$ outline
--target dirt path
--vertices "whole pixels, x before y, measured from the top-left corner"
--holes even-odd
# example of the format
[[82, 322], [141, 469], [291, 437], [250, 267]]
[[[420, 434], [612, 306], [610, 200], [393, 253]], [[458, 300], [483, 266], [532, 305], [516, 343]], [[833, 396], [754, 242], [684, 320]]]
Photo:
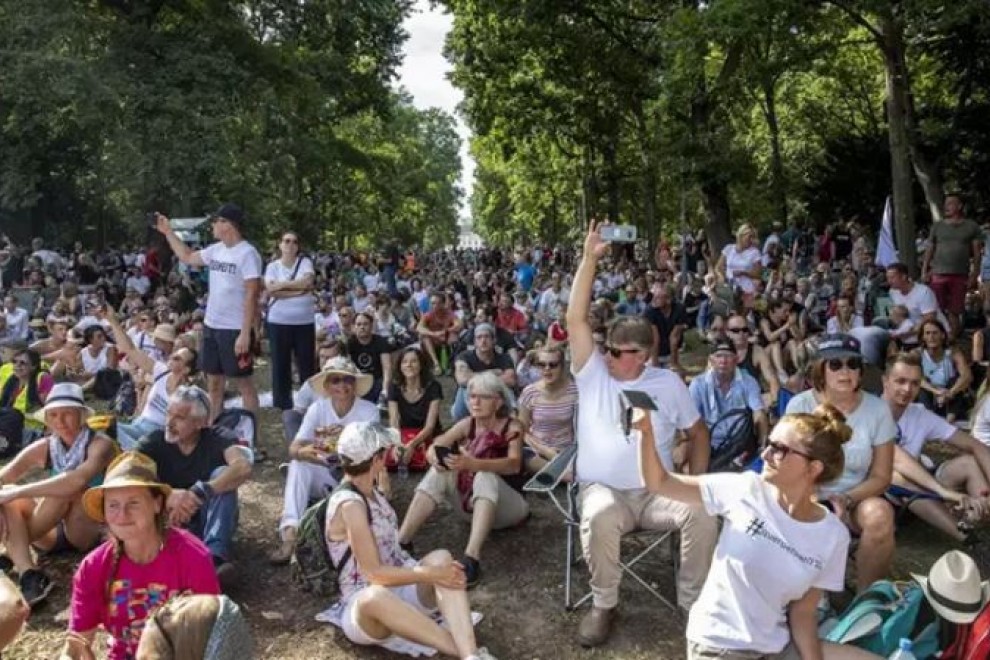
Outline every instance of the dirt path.
[[[478, 628], [479, 640], [501, 659], [554, 659], [671, 660], [684, 658], [683, 622], [631, 580], [623, 580], [620, 617], [611, 640], [604, 649], [584, 651], [572, 640], [582, 612], [566, 613], [562, 606], [565, 531], [559, 514], [545, 497], [528, 496], [534, 517], [521, 529], [494, 533], [484, 550], [482, 583], [471, 593], [473, 607], [485, 615]], [[291, 582], [287, 568], [271, 568], [264, 557], [276, 545], [275, 523], [281, 510], [283, 481], [276, 467], [285, 456], [279, 415], [269, 410], [262, 413], [262, 442], [271, 459], [256, 467], [253, 481], [242, 489], [241, 524], [235, 547], [241, 583], [231, 596], [243, 606], [254, 632], [258, 659], [300, 659], [389, 658], [393, 655], [352, 645], [334, 627], [314, 621], [313, 615], [329, 606], [298, 590]], [[63, 638], [72, 571], [79, 558], [71, 556], [48, 564], [58, 585], [50, 599], [31, 619], [29, 630], [4, 654], [4, 658], [31, 660], [56, 657]], [[906, 578], [908, 571], [922, 571], [950, 545], [916, 522], [900, 536], [896, 575]], [[435, 515], [415, 540], [418, 553], [445, 546], [458, 556], [466, 543], [468, 528], [449, 516]], [[665, 552], [644, 569], [664, 593], [674, 597], [669, 560]], [[395, 508], [402, 516], [418, 477], [413, 474], [407, 482], [396, 482]], [[587, 581], [583, 563], [575, 567], [577, 593], [583, 595]], [[452, 396], [452, 381], [444, 379], [445, 395]]]

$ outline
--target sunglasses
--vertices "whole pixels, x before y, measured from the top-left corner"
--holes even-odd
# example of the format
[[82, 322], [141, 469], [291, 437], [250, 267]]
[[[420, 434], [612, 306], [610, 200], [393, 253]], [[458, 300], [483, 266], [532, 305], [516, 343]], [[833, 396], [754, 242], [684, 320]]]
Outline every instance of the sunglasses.
[[736, 327], [734, 328], [727, 328], [725, 332], [732, 334], [749, 334], [749, 329], [746, 327]]
[[785, 444], [774, 441], [768, 440], [766, 444], [766, 448], [775, 460], [782, 461], [786, 458], [788, 454], [796, 454], [808, 460], [817, 460], [809, 454], [793, 448]]
[[618, 359], [625, 354], [633, 354], [640, 353], [644, 350], [639, 348], [629, 349], [623, 349], [608, 345], [605, 345], [605, 351], [614, 358]]
[[328, 379], [329, 384], [334, 385], [341, 384], [354, 385], [356, 382], [356, 378], [352, 376], [330, 376]]
[[855, 357], [841, 358], [835, 358], [829, 359], [826, 363], [829, 370], [833, 372], [839, 372], [843, 367], [857, 371], [861, 369], [863, 364], [862, 357]]
[[281, 241], [284, 243], [290, 243], [295, 244], [299, 242], [295, 239], [290, 238], [286, 238]]
[[536, 368], [543, 369], [555, 369], [559, 367], [561, 363], [559, 361], [549, 362], [544, 362], [538, 361], [533, 363]]

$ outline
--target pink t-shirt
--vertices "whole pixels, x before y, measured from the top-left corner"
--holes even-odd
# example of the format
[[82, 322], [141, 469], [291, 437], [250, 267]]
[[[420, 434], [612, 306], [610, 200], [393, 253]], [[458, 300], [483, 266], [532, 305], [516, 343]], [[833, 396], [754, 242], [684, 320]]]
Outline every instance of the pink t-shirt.
[[74, 575], [69, 629], [76, 632], [86, 632], [102, 626], [111, 637], [107, 656], [109, 660], [126, 660], [135, 656], [146, 619], [155, 609], [177, 594], [188, 592], [196, 594], [220, 594], [220, 588], [210, 552], [200, 540], [186, 530], [170, 529], [161, 552], [149, 564], [138, 565], [122, 554], [108, 594], [107, 587], [113, 568], [113, 543], [105, 542], [87, 555]]

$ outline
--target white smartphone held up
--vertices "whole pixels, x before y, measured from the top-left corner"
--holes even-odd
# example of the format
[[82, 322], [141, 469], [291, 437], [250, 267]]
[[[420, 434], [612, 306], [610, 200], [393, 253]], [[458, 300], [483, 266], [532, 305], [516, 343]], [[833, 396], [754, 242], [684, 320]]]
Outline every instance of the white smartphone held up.
[[637, 236], [637, 227], [632, 225], [605, 225], [600, 230], [600, 234], [603, 240], [611, 242], [628, 243], [636, 242]]

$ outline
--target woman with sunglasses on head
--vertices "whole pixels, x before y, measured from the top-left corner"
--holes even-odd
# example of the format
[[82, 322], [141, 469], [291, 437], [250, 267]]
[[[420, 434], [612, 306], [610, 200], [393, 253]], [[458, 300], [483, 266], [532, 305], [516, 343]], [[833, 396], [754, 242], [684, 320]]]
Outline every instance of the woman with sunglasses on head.
[[540, 370], [541, 376], [538, 381], [524, 388], [518, 400], [518, 417], [525, 430], [524, 464], [528, 473], [536, 473], [550, 461], [562, 450], [574, 442], [574, 419], [577, 403], [577, 387], [566, 366], [563, 347], [557, 344], [536, 351], [533, 366]]
[[90, 518], [107, 526], [110, 538], [87, 555], [76, 570], [73, 581], [69, 626], [60, 660], [92, 660], [96, 657], [91, 646], [100, 627], [109, 634], [108, 659], [115, 660], [134, 659], [146, 621], [155, 608], [180, 593], [219, 594], [220, 588], [210, 551], [199, 539], [186, 530], [169, 527], [165, 505], [172, 488], [158, 480], [157, 466], [153, 460], [139, 452], [124, 452], [109, 465], [102, 485], [89, 488], [82, 496], [82, 507]]
[[816, 491], [844, 473], [844, 446], [854, 434], [840, 411], [827, 403], [808, 413], [786, 414], [774, 428], [762, 453], [762, 473], [682, 475], [669, 472], [660, 460], [648, 414], [635, 410], [634, 428], [639, 431], [639, 456], [641, 473], [647, 491], [675, 501], [704, 506], [708, 513], [724, 520], [711, 565], [700, 594], [690, 611], [686, 633], [689, 660], [861, 660], [877, 657], [858, 649], [819, 641], [817, 609], [823, 591], [842, 592], [850, 535], [840, 520], [817, 500]]
[[816, 358], [811, 366], [811, 378], [814, 388], [792, 397], [787, 406], [786, 413], [809, 413], [825, 402], [842, 412], [853, 431], [852, 439], [844, 445], [845, 467], [838, 479], [819, 488], [819, 496], [860, 539], [855, 558], [857, 591], [862, 591], [871, 584], [889, 574], [894, 551], [894, 510], [883, 496], [891, 481], [893, 472], [894, 444], [898, 431], [889, 406], [880, 398], [862, 390], [863, 361], [858, 340], [848, 335], [822, 335], [819, 341]]
[[951, 423], [959, 417], [964, 417], [968, 408], [968, 392], [973, 379], [972, 371], [963, 353], [949, 344], [946, 329], [938, 320], [930, 319], [921, 323], [918, 329], [918, 337], [921, 347], [921, 356], [923, 376], [919, 400], [925, 407], [942, 416]]
[[175, 348], [165, 361], [157, 361], [134, 344], [131, 338], [123, 329], [113, 309], [107, 307], [107, 318], [115, 336], [120, 338], [118, 342], [120, 350], [126, 357], [128, 364], [142, 374], [145, 379], [150, 379], [150, 387], [144, 399], [144, 403], [141, 414], [127, 423], [119, 423], [117, 427], [117, 438], [120, 445], [125, 450], [133, 448], [140, 438], [154, 431], [165, 429], [169, 397], [179, 387], [190, 383], [197, 370], [197, 351], [187, 348]]
[[315, 302], [313, 296], [315, 271], [311, 258], [300, 253], [299, 236], [293, 232], [284, 232], [281, 237], [279, 245], [279, 257], [268, 264], [263, 276], [268, 296], [268, 305], [266, 311], [266, 330], [270, 345], [273, 396], [274, 406], [283, 411], [292, 409], [292, 365], [294, 360], [300, 381], [304, 382], [316, 372], [315, 339]]

